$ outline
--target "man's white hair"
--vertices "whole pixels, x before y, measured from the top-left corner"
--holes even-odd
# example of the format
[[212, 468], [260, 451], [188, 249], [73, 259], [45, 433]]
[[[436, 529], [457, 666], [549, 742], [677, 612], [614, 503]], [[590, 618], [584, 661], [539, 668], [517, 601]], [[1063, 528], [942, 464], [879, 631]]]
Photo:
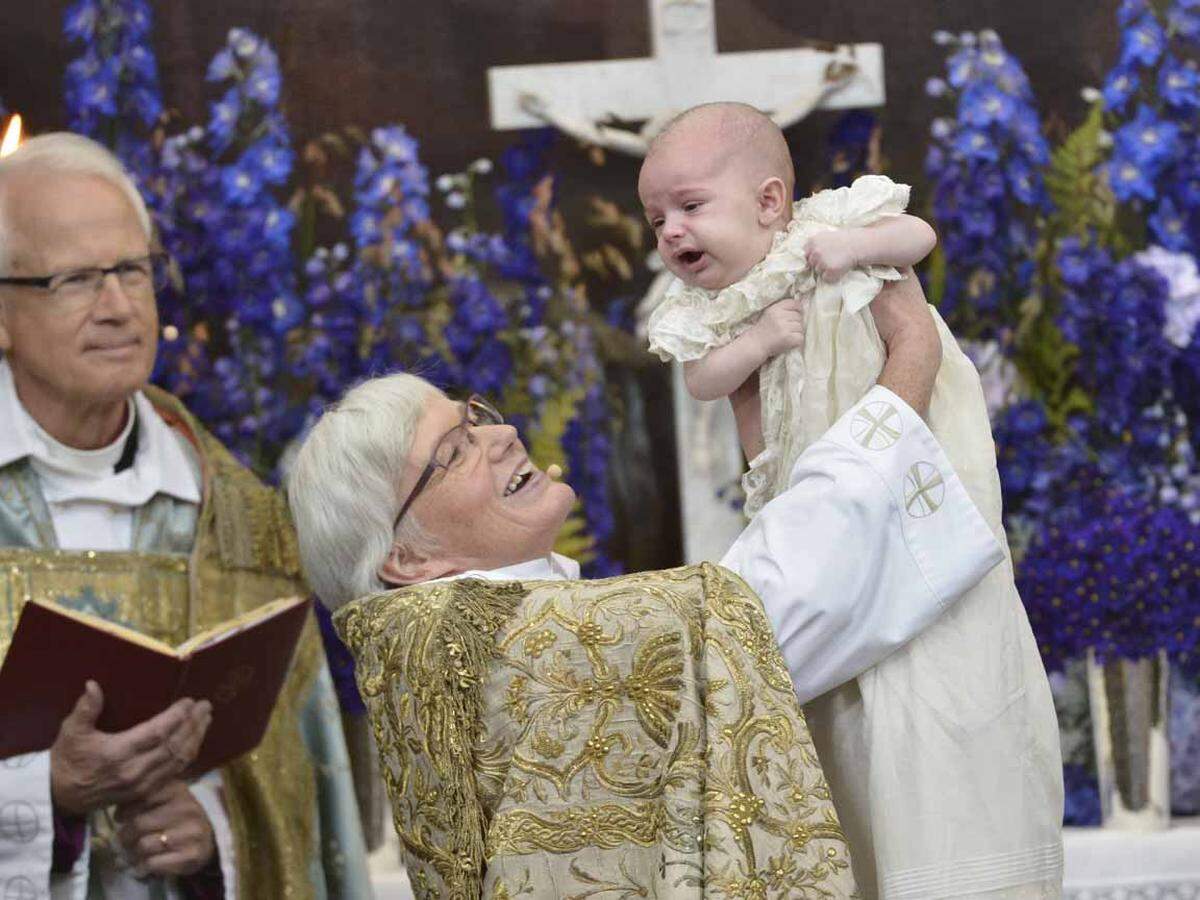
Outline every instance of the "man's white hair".
[[14, 153], [0, 160], [0, 273], [6, 273], [11, 263], [9, 256], [14, 229], [9, 220], [5, 198], [5, 183], [22, 173], [34, 170], [74, 175], [90, 175], [102, 178], [121, 190], [131, 202], [148, 240], [152, 237], [151, 219], [145, 203], [133, 180], [120, 160], [104, 146], [84, 136], [68, 132], [55, 132], [34, 137], [23, 143]]
[[302, 443], [287, 477], [288, 497], [298, 537], [301, 562], [310, 586], [332, 611], [355, 598], [389, 588], [379, 577], [378, 570], [395, 544], [410, 550], [428, 551], [434, 548], [410, 511], [394, 532], [393, 523], [403, 498], [398, 493], [417, 428], [428, 401], [441, 392], [422, 378], [407, 374], [396, 374], [361, 382], [321, 416]]

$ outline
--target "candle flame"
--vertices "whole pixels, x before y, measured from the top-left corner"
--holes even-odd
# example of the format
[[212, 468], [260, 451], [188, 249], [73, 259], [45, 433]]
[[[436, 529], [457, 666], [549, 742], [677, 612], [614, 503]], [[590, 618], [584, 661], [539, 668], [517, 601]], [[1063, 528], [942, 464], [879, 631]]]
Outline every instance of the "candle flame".
[[13, 114], [10, 119], [2, 140], [0, 140], [0, 158], [6, 157], [15, 151], [20, 144], [22, 133], [22, 117], [18, 114]]

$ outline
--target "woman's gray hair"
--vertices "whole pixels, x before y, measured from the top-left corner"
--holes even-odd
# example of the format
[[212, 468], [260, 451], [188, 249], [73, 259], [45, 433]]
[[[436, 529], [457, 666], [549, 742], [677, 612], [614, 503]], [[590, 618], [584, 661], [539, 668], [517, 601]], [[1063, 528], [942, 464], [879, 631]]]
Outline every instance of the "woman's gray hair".
[[408, 374], [396, 374], [359, 383], [320, 417], [300, 446], [288, 475], [288, 499], [297, 532], [301, 562], [310, 586], [332, 611], [355, 598], [389, 588], [377, 573], [395, 543], [410, 550], [428, 551], [434, 549], [410, 511], [395, 532], [392, 525], [402, 500], [397, 494], [421, 416], [429, 400], [441, 393], [424, 379]]
[[148, 240], [153, 237], [151, 219], [144, 200], [132, 178], [120, 160], [104, 146], [87, 137], [69, 132], [55, 132], [34, 137], [24, 142], [14, 153], [0, 160], [0, 272], [6, 272], [11, 262], [9, 258], [9, 241], [12, 231], [3, 197], [3, 182], [25, 170], [38, 170], [64, 174], [97, 176], [109, 182], [123, 192], [131, 202]]

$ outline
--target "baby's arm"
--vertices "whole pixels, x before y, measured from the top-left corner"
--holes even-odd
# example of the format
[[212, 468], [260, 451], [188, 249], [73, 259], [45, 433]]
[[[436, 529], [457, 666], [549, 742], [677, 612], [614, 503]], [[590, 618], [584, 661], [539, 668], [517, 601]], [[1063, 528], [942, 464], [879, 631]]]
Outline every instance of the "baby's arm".
[[757, 371], [749, 377], [742, 385], [729, 395], [730, 402], [734, 416], [740, 443], [744, 451], [746, 460], [753, 460], [763, 451], [765, 444], [763, 436], [759, 380]]
[[922, 219], [906, 214], [883, 217], [878, 221], [863, 227], [838, 229], [813, 235], [806, 245], [807, 260], [817, 276], [829, 282], [837, 281], [850, 269], [858, 266], [885, 265], [903, 269], [916, 264], [930, 252], [936, 244], [936, 235], [932, 227]]
[[789, 298], [777, 302], [764, 310], [755, 324], [728, 344], [712, 350], [702, 358], [684, 363], [685, 383], [690, 394], [698, 400], [713, 400], [730, 395], [738, 388], [768, 359], [793, 348], [802, 346], [804, 337], [804, 307], [800, 300]]

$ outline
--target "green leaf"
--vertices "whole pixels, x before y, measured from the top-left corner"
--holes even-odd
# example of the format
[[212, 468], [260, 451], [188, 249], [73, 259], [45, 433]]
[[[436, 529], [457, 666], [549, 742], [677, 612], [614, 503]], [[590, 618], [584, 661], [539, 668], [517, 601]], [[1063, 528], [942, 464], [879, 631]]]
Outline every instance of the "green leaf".
[[1049, 422], [1054, 432], [1061, 437], [1065, 433], [1067, 420], [1071, 415], [1091, 413], [1094, 408], [1093, 400], [1075, 381], [1075, 362], [1080, 354], [1079, 349], [1065, 338], [1059, 328], [1048, 316], [1042, 315], [1030, 323], [1028, 330], [1015, 355], [1015, 361], [1021, 374], [1045, 406]]
[[1089, 229], [1095, 231], [1105, 243], [1111, 243], [1115, 236], [1115, 200], [1105, 179], [1095, 171], [1107, 156], [1101, 142], [1103, 127], [1103, 111], [1100, 102], [1092, 106], [1084, 123], [1067, 137], [1054, 152], [1045, 175], [1047, 191], [1056, 209], [1049, 223], [1050, 229], [1057, 234], [1085, 234]]

